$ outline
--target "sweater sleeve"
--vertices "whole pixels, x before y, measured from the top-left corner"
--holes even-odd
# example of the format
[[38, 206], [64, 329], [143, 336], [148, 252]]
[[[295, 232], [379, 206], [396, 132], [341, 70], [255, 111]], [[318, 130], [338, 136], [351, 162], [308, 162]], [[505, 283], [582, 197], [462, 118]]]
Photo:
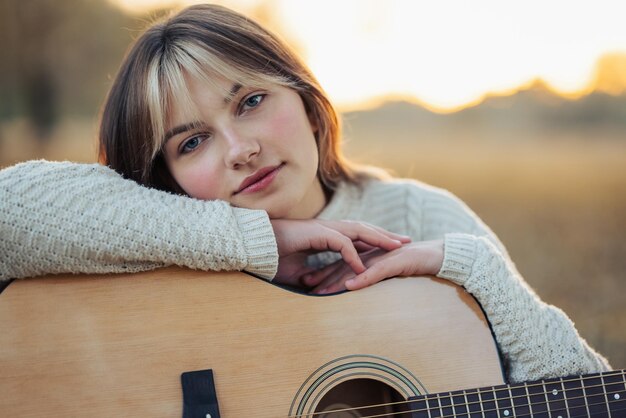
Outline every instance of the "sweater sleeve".
[[482, 306], [490, 323], [502, 355], [509, 382], [518, 382], [551, 377], [599, 372], [610, 369], [607, 360], [593, 350], [579, 335], [570, 319], [559, 309], [542, 301], [518, 273], [502, 244], [491, 230], [468, 208], [460, 200], [444, 192], [435, 198], [436, 206], [446, 207], [423, 216], [437, 218], [428, 220], [431, 228], [439, 224], [440, 231], [431, 233], [444, 237], [444, 261], [438, 276], [462, 286], [475, 297]]
[[0, 170], [0, 280], [30, 277], [54, 273], [107, 273], [136, 272], [174, 264], [202, 270], [245, 270], [268, 279], [273, 278], [277, 269], [278, 257], [274, 234], [266, 212], [232, 207], [224, 201], [203, 201], [146, 188], [101, 165], [33, 161]]

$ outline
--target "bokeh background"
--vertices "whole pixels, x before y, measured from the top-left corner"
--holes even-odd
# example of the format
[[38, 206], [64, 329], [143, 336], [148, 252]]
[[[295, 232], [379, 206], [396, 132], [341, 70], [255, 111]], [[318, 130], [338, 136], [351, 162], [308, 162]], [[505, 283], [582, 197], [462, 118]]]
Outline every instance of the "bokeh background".
[[[502, 239], [524, 277], [543, 299], [566, 310], [583, 336], [618, 368], [626, 368], [626, 72], [626, 4], [619, 0], [589, 0], [504, 2], [492, 0], [457, 1], [343, 0], [243, 0], [218, 2], [255, 17], [273, 29], [301, 53], [338, 105], [344, 124], [346, 154], [359, 162], [381, 166], [397, 175], [415, 178], [453, 191], [470, 205]], [[112, 0], [1, 0], [0, 9], [0, 168], [33, 158], [95, 162], [98, 112], [126, 49], [146, 24], [169, 10], [191, 2]]]

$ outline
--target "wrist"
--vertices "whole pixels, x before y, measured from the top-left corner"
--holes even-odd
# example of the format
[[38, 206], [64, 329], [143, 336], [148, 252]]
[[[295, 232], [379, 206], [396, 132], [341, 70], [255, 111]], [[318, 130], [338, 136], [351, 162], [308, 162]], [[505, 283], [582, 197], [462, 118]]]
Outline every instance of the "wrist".
[[474, 261], [476, 257], [476, 246], [475, 237], [467, 234], [457, 233], [450, 233], [445, 236], [444, 241], [443, 262], [440, 270], [437, 274], [438, 277], [444, 278], [462, 286], [469, 277], [471, 273]]
[[270, 280], [275, 276], [277, 270], [278, 258], [277, 243], [269, 220], [266, 212], [262, 211], [239, 208], [233, 208], [234, 214], [243, 238], [243, 242], [247, 257], [247, 265], [245, 270]]
[[428, 241], [430, 249], [429, 263], [428, 268], [426, 274], [436, 276], [441, 270], [443, 265], [444, 259], [444, 241], [443, 239]]

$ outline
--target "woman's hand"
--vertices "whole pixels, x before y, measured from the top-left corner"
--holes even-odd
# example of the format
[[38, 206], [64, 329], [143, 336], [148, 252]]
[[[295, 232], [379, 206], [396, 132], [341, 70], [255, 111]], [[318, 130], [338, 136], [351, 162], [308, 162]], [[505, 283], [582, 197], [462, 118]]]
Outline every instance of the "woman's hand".
[[411, 241], [409, 237], [392, 233], [383, 229], [363, 222], [349, 221], [297, 220], [271, 219], [275, 234], [279, 256], [279, 266], [275, 280], [280, 283], [300, 286], [302, 276], [314, 270], [305, 265], [306, 257], [311, 254], [324, 251], [332, 251], [340, 253], [342, 257], [342, 261], [348, 270], [357, 274], [365, 272], [366, 268], [359, 255], [358, 250], [375, 248], [390, 251], [397, 249]]
[[309, 287], [314, 287], [312, 293], [321, 294], [337, 292], [345, 289], [354, 290], [366, 287], [390, 277], [422, 275], [434, 275], [438, 273], [442, 266], [444, 254], [443, 240], [425, 241], [407, 244], [399, 248], [387, 252], [379, 249], [375, 249], [361, 255], [363, 263], [368, 268], [363, 272], [356, 272], [347, 266], [342, 259], [317, 271], [306, 274], [303, 278], [304, 284]]

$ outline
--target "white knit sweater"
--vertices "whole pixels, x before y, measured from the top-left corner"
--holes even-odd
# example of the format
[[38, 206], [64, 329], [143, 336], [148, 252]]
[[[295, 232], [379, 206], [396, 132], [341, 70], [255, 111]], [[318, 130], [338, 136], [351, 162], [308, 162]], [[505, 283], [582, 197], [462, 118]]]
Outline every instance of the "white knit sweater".
[[[52, 273], [102, 273], [140, 271], [175, 264], [203, 270], [245, 270], [270, 279], [276, 274], [278, 256], [272, 228], [265, 212], [231, 207], [225, 202], [196, 200], [146, 188], [123, 178], [108, 168], [98, 165], [33, 161], [0, 171], [0, 279], [23, 278]], [[562, 311], [541, 301], [523, 280], [498, 239], [461, 201], [446, 191], [409, 180], [380, 181], [372, 180], [359, 187], [344, 184], [335, 192], [331, 201], [318, 217], [325, 219], [362, 220], [411, 237], [414, 241], [444, 238], [444, 263], [438, 275], [462, 286], [480, 302], [488, 317], [505, 363], [508, 381], [515, 382], [607, 370], [611, 367], [602, 356], [592, 350], [576, 331], [573, 324]], [[312, 262], [323, 265], [337, 257], [326, 253], [315, 256]]]

